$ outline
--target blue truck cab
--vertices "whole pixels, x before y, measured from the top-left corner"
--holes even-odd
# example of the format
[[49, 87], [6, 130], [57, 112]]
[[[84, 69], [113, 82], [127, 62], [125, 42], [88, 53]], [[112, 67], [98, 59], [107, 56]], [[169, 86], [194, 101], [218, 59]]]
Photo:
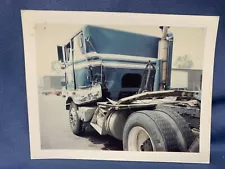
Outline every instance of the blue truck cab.
[[[152, 70], [148, 78], [148, 84], [145, 90], [151, 91], [155, 91], [159, 90], [160, 83], [162, 83], [162, 60], [158, 59], [158, 50], [159, 42], [161, 38], [153, 36], [139, 34], [101, 27], [89, 25], [87, 25], [68, 41], [68, 43], [62, 46], [57, 46], [58, 54], [58, 60], [64, 65], [65, 73], [66, 88], [68, 95], [67, 103], [72, 100], [78, 105], [92, 104], [93, 103], [100, 100], [104, 100], [107, 98], [114, 100], [118, 100], [124, 97], [130, 96], [138, 92], [140, 88], [147, 70]], [[169, 50], [167, 59], [168, 79], [170, 79], [170, 73], [172, 57], [172, 49], [173, 41], [169, 41]], [[167, 89], [170, 87], [170, 81], [168, 80], [165, 85]]]

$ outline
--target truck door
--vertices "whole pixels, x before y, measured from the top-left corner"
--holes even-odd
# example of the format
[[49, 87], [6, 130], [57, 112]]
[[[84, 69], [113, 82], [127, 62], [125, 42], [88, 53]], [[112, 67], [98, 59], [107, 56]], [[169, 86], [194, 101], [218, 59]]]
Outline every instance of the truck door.
[[88, 82], [87, 75], [88, 77], [88, 63], [86, 60], [84, 47], [83, 40], [83, 36], [82, 32], [80, 32], [71, 40], [72, 48], [71, 47], [73, 66], [74, 71], [75, 85], [76, 89], [84, 88], [85, 86], [86, 88], [89, 83]]
[[83, 41], [83, 33], [81, 32], [77, 34], [71, 41], [72, 49], [72, 53], [73, 61], [84, 61], [85, 59], [84, 53], [85, 55], [85, 53]]
[[71, 43], [72, 45], [71, 40], [67, 45], [66, 44], [64, 48], [65, 54], [66, 70], [66, 80], [67, 90], [74, 90], [76, 89], [75, 82], [74, 72], [73, 63], [72, 51], [71, 47], [72, 47]]

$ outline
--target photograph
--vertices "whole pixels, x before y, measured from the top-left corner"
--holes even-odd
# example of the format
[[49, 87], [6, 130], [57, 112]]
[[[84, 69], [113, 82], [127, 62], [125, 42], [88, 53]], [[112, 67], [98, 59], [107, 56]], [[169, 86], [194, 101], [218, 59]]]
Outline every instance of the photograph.
[[27, 11], [22, 11], [26, 74], [31, 155], [32, 159], [52, 158], [110, 160], [137, 161], [186, 162], [208, 163], [210, 156], [210, 140], [211, 100], [214, 52], [218, 18], [209, 16], [204, 18], [191, 16], [161, 15], [109, 13], [42, 11]]

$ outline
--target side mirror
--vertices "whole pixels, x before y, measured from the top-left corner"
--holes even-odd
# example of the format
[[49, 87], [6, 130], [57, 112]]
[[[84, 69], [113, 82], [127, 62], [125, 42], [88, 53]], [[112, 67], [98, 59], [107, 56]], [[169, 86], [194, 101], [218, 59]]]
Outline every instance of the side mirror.
[[58, 60], [58, 61], [63, 62], [64, 62], [63, 49], [63, 47], [61, 46], [57, 46]]

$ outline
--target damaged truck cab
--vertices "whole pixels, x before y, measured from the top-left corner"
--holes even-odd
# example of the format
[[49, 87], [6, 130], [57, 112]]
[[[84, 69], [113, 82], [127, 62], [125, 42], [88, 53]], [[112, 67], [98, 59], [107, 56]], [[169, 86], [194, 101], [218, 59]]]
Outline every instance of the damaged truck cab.
[[[171, 64], [172, 60], [173, 40], [173, 35], [168, 32], [168, 27], [160, 27], [162, 30], [162, 37], [150, 36], [117, 30], [95, 26], [87, 25], [73, 37], [65, 45], [57, 47], [58, 55], [58, 60], [62, 62], [62, 67], [65, 71], [66, 91], [66, 108], [69, 112], [69, 121], [73, 133], [77, 135], [81, 135], [83, 131], [83, 127], [85, 123], [89, 123], [99, 134], [104, 135], [108, 134], [123, 142], [124, 150], [143, 151], [188, 151], [191, 146], [198, 135], [199, 125], [199, 115], [200, 109], [194, 96], [194, 92], [175, 91], [170, 89]], [[194, 114], [196, 120], [194, 124], [186, 119]], [[185, 118], [180, 114], [186, 114]], [[193, 133], [192, 129], [198, 132]], [[185, 105], [187, 109], [184, 110]]]

